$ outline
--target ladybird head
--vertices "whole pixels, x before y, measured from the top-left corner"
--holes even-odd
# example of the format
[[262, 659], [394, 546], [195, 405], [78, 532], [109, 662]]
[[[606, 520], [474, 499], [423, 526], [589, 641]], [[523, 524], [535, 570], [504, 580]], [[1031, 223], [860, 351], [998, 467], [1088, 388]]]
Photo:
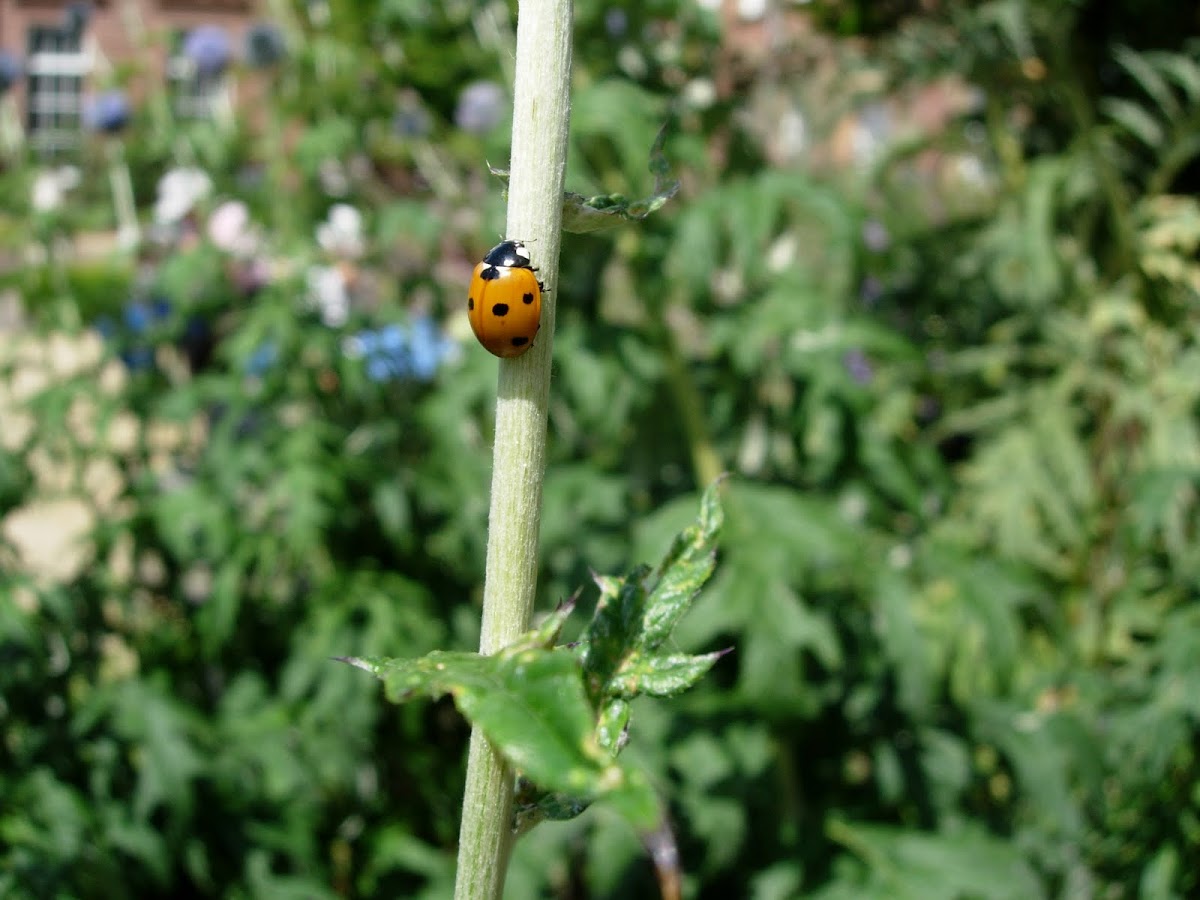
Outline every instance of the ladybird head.
[[483, 262], [491, 266], [514, 268], [530, 268], [530, 255], [524, 243], [520, 241], [506, 240], [492, 248], [484, 258]]

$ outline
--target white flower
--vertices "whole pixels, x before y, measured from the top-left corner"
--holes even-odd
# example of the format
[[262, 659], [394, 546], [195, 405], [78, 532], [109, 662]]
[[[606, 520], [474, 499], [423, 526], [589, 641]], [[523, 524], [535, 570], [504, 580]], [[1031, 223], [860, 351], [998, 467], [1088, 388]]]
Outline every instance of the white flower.
[[249, 210], [246, 204], [239, 200], [228, 200], [221, 203], [210, 215], [207, 226], [207, 232], [210, 240], [218, 249], [240, 258], [249, 258], [256, 254], [260, 245], [260, 235], [251, 222]]
[[178, 223], [186, 217], [198, 203], [210, 194], [213, 186], [210, 177], [203, 170], [196, 168], [181, 168], [168, 171], [158, 183], [158, 196], [155, 208], [155, 219], [157, 223], [167, 225]]
[[43, 170], [35, 178], [32, 191], [32, 205], [35, 210], [42, 213], [52, 212], [62, 206], [63, 192], [55, 172]]
[[332, 328], [340, 327], [345, 324], [349, 316], [349, 308], [350, 300], [343, 275], [337, 267], [313, 266], [307, 271], [307, 282], [310, 304], [318, 310], [323, 324]]
[[362, 216], [356, 208], [347, 204], [336, 204], [329, 211], [327, 221], [318, 225], [316, 232], [316, 240], [321, 249], [332, 256], [344, 259], [357, 259], [363, 255], [365, 247]]
[[77, 187], [80, 182], [80, 172], [75, 166], [62, 166], [55, 169], [42, 169], [36, 176], [32, 189], [31, 203], [34, 210], [41, 213], [49, 213], [61, 207], [67, 192]]

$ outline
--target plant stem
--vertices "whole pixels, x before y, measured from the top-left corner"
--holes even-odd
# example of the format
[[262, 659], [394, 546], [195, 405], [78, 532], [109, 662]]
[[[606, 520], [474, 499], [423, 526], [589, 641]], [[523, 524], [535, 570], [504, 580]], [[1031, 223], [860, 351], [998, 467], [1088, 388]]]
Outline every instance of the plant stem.
[[666, 379], [682, 422], [692, 461], [693, 474], [700, 489], [714, 481], [725, 471], [720, 456], [710, 436], [703, 400], [680, 352], [678, 343], [668, 329], [664, 328], [662, 344], [666, 362]]
[[[488, 655], [502, 648], [528, 628], [535, 594], [552, 343], [569, 116], [572, 18], [572, 0], [519, 0], [518, 11], [507, 236], [529, 242], [531, 255], [548, 290], [543, 298], [541, 329], [532, 349], [520, 357], [499, 361], [493, 474], [480, 652]], [[498, 900], [501, 896], [512, 840], [512, 773], [477, 729], [471, 737], [461, 828], [455, 900]]]

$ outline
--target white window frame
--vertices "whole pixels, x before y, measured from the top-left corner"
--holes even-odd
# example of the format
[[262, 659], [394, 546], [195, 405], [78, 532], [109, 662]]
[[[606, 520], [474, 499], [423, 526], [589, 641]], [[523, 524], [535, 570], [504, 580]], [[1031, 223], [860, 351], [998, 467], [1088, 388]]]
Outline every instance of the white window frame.
[[[83, 105], [86, 78], [94, 67], [94, 54], [83, 43], [80, 36], [56, 25], [34, 24], [27, 29], [28, 54], [26, 63], [27, 133], [30, 144], [43, 156], [54, 157], [69, 154], [79, 147], [81, 140]], [[35, 49], [39, 45], [52, 45], [52, 50]]]

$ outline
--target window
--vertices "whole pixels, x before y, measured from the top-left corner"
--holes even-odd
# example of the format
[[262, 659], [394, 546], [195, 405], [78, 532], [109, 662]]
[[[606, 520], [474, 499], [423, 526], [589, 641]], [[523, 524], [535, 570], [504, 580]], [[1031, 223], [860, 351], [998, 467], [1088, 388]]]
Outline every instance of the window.
[[37, 25], [29, 28], [27, 73], [28, 108], [27, 121], [30, 142], [41, 155], [51, 157], [67, 154], [77, 148], [80, 142], [82, 99], [85, 76], [90, 67], [89, 57], [82, 51], [80, 34], [71, 29], [56, 25]]

